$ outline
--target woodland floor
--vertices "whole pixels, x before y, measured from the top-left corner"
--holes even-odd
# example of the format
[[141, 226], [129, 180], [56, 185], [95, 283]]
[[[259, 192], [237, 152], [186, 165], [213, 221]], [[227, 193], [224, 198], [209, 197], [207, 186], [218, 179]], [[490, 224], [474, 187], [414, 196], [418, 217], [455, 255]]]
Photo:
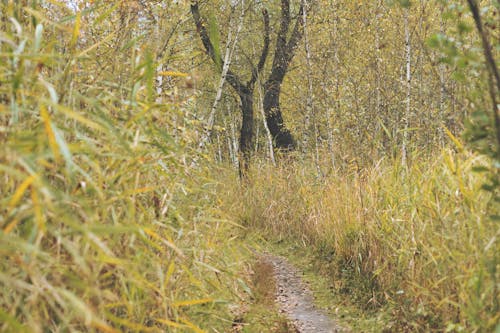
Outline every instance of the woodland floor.
[[273, 275], [274, 285], [274, 298], [280, 313], [286, 317], [295, 331], [301, 333], [322, 333], [347, 332], [348, 330], [342, 328], [323, 311], [314, 305], [314, 297], [309, 286], [305, 283], [301, 277], [301, 273], [284, 258], [280, 256], [272, 255], [267, 253], [260, 256], [261, 265], [271, 268], [266, 270]]

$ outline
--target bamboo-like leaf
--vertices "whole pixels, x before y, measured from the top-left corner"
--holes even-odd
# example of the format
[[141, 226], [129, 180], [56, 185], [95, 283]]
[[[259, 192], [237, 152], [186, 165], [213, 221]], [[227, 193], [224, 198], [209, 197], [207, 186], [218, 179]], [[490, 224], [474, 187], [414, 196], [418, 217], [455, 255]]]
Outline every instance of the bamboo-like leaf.
[[1, 308], [0, 309], [0, 320], [7, 329], [7, 331], [18, 332], [20, 333], [25, 332], [30, 332], [30, 330], [25, 326], [20, 323], [13, 317], [7, 313]]
[[40, 114], [45, 125], [45, 131], [48, 139], [49, 145], [56, 161], [57, 163], [60, 159], [60, 154], [57, 145], [54, 131], [53, 130], [51, 122], [50, 117], [46, 108], [45, 105], [41, 105], [40, 108]]
[[22, 9], [32, 16], [40, 21], [49, 25], [53, 26], [61, 31], [71, 33], [71, 28], [61, 24], [55, 22], [49, 19], [43, 14], [39, 11], [33, 9], [29, 7], [25, 7]]
[[161, 76], [178, 77], [187, 77], [188, 75], [187, 73], [172, 71], [161, 71], [157, 74]]
[[118, 317], [110, 313], [107, 313], [106, 316], [107, 319], [116, 324], [121, 325], [129, 329], [128, 331], [143, 332], [157, 332], [157, 328], [153, 327], [148, 327], [143, 325], [139, 323], [134, 322], [130, 320]]
[[3, 232], [6, 234], [8, 234], [19, 224], [20, 220], [19, 218], [15, 217], [14, 217], [12, 221], [4, 228]]
[[20, 186], [19, 186], [10, 200], [7, 207], [11, 208], [15, 207], [19, 202], [23, 196], [29, 186], [35, 181], [36, 177], [35, 175], [31, 175], [22, 182]]
[[192, 330], [196, 333], [205, 333], [207, 332], [203, 330], [191, 322], [187, 319], [185, 318], [181, 318], [180, 321], [184, 323], [186, 325]]
[[48, 82], [46, 81], [40, 76], [39, 79], [40, 82], [45, 86], [49, 93], [51, 100], [51, 101], [53, 104], [57, 104], [59, 100], [59, 98], [54, 86]]
[[210, 40], [211, 41], [214, 48], [215, 61], [216, 65], [219, 70], [222, 70], [222, 62], [221, 64], [222, 56], [221, 58], [220, 36], [216, 18], [214, 14], [212, 12], [209, 17], [209, 27], [208, 31]]
[[80, 12], [77, 12], [73, 29], [72, 36], [70, 43], [70, 47], [71, 49], [75, 47], [78, 41], [78, 39], [80, 35], [81, 19], [81, 14], [83, 14], [79, 11]]
[[446, 134], [452, 141], [455, 145], [459, 151], [463, 151], [464, 150], [464, 146], [463, 145], [458, 138], [454, 136], [448, 128], [444, 126], [442, 126], [442, 127]]
[[120, 6], [123, 4], [120, 2], [116, 2], [115, 4], [106, 11], [97, 17], [94, 22], [93, 21], [94, 26], [98, 26], [104, 21], [108, 18], [109, 18], [112, 13]]
[[33, 204], [33, 207], [35, 215], [35, 221], [37, 225], [39, 231], [44, 232], [45, 232], [46, 229], [45, 224], [45, 219], [42, 212], [42, 208], [40, 202], [38, 194], [35, 188], [32, 188], [31, 195], [32, 200]]
[[175, 268], [175, 263], [172, 261], [169, 265], [169, 267], [168, 267], [164, 282], [164, 286], [165, 288], [168, 284], [174, 272]]
[[214, 302], [215, 301], [211, 298], [202, 298], [204, 299], [187, 300], [181, 301], [177, 301], [171, 304], [175, 307], [180, 307], [196, 305], [210, 303]]
[[154, 320], [160, 323], [164, 324], [170, 327], [179, 328], [185, 328], [186, 326], [187, 325], [177, 323], [169, 320], [164, 319], [160, 319], [158, 318]]
[[103, 131], [106, 129], [103, 126], [96, 122], [85, 117], [79, 113], [73, 110], [68, 107], [58, 104], [55, 103], [50, 105], [57, 111], [60, 112], [69, 118], [75, 120], [88, 127], [96, 130]]
[[73, 164], [73, 162], [70, 150], [66, 142], [62, 133], [53, 123], [51, 125], [54, 136], [61, 153], [65, 159], [66, 165], [71, 171]]
[[38, 52], [40, 49], [42, 40], [43, 26], [42, 24], [38, 24], [36, 27], [35, 32], [34, 49], [34, 53], [38, 53]]
[[100, 41], [96, 43], [84, 50], [77, 54], [76, 58], [80, 58], [84, 56], [88, 53], [97, 48], [101, 45], [110, 41], [115, 36], [116, 32], [112, 32]]
[[56, 289], [58, 293], [59, 293], [75, 307], [75, 312], [81, 316], [83, 316], [84, 320], [86, 326], [90, 326], [93, 321], [95, 316], [92, 310], [78, 297], [73, 293], [68, 290], [60, 288], [62, 289]]
[[180, 249], [170, 240], [168, 240], [163, 237], [162, 237], [152, 230], [153, 229], [147, 228], [143, 228], [142, 230], [148, 235], [153, 238], [160, 241], [165, 245], [173, 250], [181, 257], [185, 257], [185, 256], [181, 249]]
[[23, 30], [21, 25], [18, 20], [17, 21], [14, 17], [10, 17], [9, 19], [12, 23], [16, 31], [17, 36], [21, 36], [23, 32]]

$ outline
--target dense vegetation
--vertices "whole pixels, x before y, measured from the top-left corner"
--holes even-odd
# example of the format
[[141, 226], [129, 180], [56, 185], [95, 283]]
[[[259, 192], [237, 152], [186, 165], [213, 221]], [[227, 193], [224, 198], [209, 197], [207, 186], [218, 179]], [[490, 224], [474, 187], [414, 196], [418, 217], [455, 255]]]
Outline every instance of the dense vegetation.
[[269, 244], [292, 244], [295, 251], [311, 257], [318, 273], [331, 284], [330, 292], [375, 318], [370, 330], [407, 331], [489, 332], [500, 329], [499, 281], [500, 145], [498, 55], [498, 1], [383, 1], [224, 1], [16, 1], [0, 1], [0, 213], [0, 332], [230, 331], [236, 320], [260, 321], [252, 330], [280, 331], [276, 317], [250, 313], [263, 285], [253, 286], [250, 278], [253, 249]]

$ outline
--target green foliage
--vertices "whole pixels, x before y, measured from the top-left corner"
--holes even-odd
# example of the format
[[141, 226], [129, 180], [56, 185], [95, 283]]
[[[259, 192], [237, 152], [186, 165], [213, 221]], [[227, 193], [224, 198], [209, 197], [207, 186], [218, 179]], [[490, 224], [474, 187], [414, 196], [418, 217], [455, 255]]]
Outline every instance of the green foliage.
[[221, 61], [222, 61], [220, 42], [220, 34], [218, 29], [218, 25], [216, 17], [215, 17], [212, 12], [209, 16], [209, 30], [208, 28], [209, 37], [214, 47], [215, 61], [218, 70], [221, 71], [222, 69], [222, 65]]
[[[80, 331], [99, 332], [138, 331], [145, 332], [203, 331], [207, 327], [227, 332], [233, 321], [231, 310], [246, 295], [244, 283], [237, 282], [244, 252], [228, 234], [232, 229], [216, 206], [215, 180], [210, 163], [202, 159], [203, 165], [192, 166], [190, 143], [196, 135], [195, 128], [186, 121], [182, 137], [174, 137], [180, 117], [189, 111], [189, 106], [170, 102], [158, 103], [155, 89], [156, 71], [155, 56], [147, 46], [139, 44], [137, 39], [119, 53], [115, 45], [122, 37], [95, 30], [93, 36], [89, 34], [92, 19], [97, 18], [111, 24], [120, 7], [95, 6], [89, 15], [82, 17], [86, 25], [80, 27], [79, 14], [63, 23], [49, 19], [51, 13], [38, 8], [39, 23], [33, 26], [16, 19], [2, 20], [0, 72], [0, 193], [0, 254], [0, 331], [11, 332]], [[126, 35], [131, 29], [129, 21], [121, 32]], [[132, 42], [123, 37], [123, 45]], [[53, 11], [66, 9], [61, 5]]]
[[[492, 163], [487, 167], [483, 166], [474, 168], [472, 171], [486, 173], [487, 181], [482, 185], [483, 190], [490, 192], [492, 196], [488, 211], [491, 218], [498, 215], [500, 208], [500, 158], [500, 149], [497, 137], [497, 130], [494, 117], [491, 111], [491, 102], [485, 93], [491, 89], [496, 89], [488, 85], [488, 70], [484, 63], [483, 49], [479, 37], [472, 27], [474, 23], [468, 14], [465, 6], [457, 6], [452, 4], [448, 6], [447, 19], [455, 23], [456, 27], [454, 37], [449, 37], [442, 35], [436, 35], [429, 40], [429, 45], [436, 48], [443, 53], [442, 61], [449, 64], [456, 64], [458, 70], [463, 73], [463, 82], [475, 76], [480, 76], [484, 82], [471, 88], [468, 97], [471, 109], [470, 115], [465, 121], [464, 139], [472, 150], [489, 157]], [[482, 18], [485, 22], [484, 29], [495, 30], [495, 24], [491, 24], [496, 16], [493, 6], [481, 6], [481, 12]], [[475, 41], [468, 48], [464, 47], [465, 41], [470, 40], [472, 36], [476, 36]], [[496, 112], [497, 107], [493, 106]]]
[[[492, 331], [499, 326], [498, 282], [499, 268], [498, 222], [500, 218], [498, 150], [481, 44], [465, 4], [457, 1], [358, 1], [342, 0], [315, 2], [323, 6], [307, 22], [311, 67], [306, 66], [305, 48], [300, 43], [289, 74], [283, 83], [281, 104], [285, 121], [298, 137], [307, 137], [300, 152], [278, 157], [278, 167], [257, 158], [248, 177], [242, 185], [231, 165], [238, 165], [239, 110], [234, 94], [225, 91], [216, 111], [214, 130], [203, 150], [199, 143], [213, 104], [214, 72], [195, 34], [187, 2], [117, 1], [71, 1], [22, 1], [0, 1], [0, 266], [0, 331], [105, 331], [229, 332], [236, 318], [252, 322], [241, 329], [249, 331], [286, 330], [287, 325], [272, 306], [267, 281], [249, 280], [249, 239], [240, 238], [241, 233], [261, 234], [272, 240], [289, 240], [299, 254], [305, 246], [327, 281], [322, 284], [357, 307], [356, 316], [375, 314], [376, 326], [359, 326], [360, 330], [417, 331]], [[268, 8], [273, 31], [279, 27], [280, 1], [248, 3], [231, 65], [248, 78], [248, 59], [258, 59], [263, 37], [254, 32], [262, 23], [261, 9]], [[207, 29], [219, 62], [224, 44], [222, 23], [238, 12], [224, 1], [212, 1]], [[402, 128], [405, 101], [405, 12], [410, 33], [411, 101], [407, 130]], [[497, 36], [498, 2], [482, 2], [484, 25], [492, 39]], [[268, 154], [268, 137], [255, 99], [257, 125], [256, 156]], [[408, 169], [396, 162], [404, 134], [408, 134]], [[291, 1], [292, 17], [297, 13], [299, 1]], [[312, 97], [304, 84], [307, 78], [312, 82]], [[308, 96], [312, 107], [303, 107]]]

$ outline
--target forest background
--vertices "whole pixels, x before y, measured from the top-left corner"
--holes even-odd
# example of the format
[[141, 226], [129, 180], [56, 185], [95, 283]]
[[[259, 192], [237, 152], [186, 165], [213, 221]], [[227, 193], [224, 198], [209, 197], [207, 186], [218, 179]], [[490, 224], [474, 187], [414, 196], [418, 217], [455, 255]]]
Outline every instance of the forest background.
[[[380, 0], [280, 1], [111, 1], [1, 0], [0, 5], [0, 254], [0, 330], [8, 332], [85, 331], [201, 331], [228, 332], [241, 312], [257, 301], [251, 278], [253, 249], [268, 250], [275, 246], [308, 258], [329, 284], [323, 293], [341, 296], [340, 307], [353, 308], [357, 316], [344, 318], [348, 325], [366, 331], [408, 331], [489, 332], [500, 329], [499, 292], [499, 114], [500, 82], [497, 69], [499, 1]], [[276, 331], [276, 318], [249, 312], [244, 320]]]

